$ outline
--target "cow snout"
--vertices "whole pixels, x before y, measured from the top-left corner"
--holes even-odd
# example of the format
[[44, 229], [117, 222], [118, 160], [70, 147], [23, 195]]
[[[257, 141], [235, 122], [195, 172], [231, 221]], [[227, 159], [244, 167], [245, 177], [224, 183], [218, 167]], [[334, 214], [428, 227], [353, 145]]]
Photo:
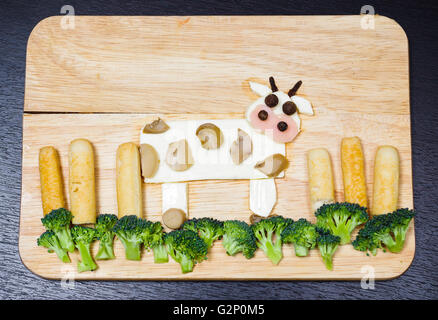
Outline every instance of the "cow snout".
[[298, 133], [298, 129], [296, 124], [292, 117], [284, 114], [276, 115], [272, 110], [272, 109], [265, 105], [259, 105], [251, 112], [250, 117], [250, 121], [252, 126], [256, 129], [262, 131], [269, 136], [275, 141], [281, 143], [286, 143], [292, 141]]

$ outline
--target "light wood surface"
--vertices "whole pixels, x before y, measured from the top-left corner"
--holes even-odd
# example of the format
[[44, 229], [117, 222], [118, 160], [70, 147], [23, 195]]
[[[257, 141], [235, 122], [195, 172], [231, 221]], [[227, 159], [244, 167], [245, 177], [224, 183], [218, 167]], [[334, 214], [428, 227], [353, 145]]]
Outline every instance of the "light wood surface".
[[[44, 19], [33, 31], [28, 42], [23, 138], [22, 203], [19, 244], [22, 261], [33, 272], [43, 277], [60, 279], [73, 275], [77, 279], [276, 279], [362, 279], [364, 266], [372, 266], [377, 279], [394, 278], [409, 268], [415, 252], [415, 241], [413, 224], [408, 232], [406, 246], [400, 254], [382, 253], [370, 258], [346, 245], [336, 251], [333, 271], [326, 270], [317, 250], [313, 250], [310, 257], [296, 258], [290, 246], [284, 246], [284, 258], [278, 266], [273, 266], [260, 250], [253, 259], [247, 261], [242, 256], [228, 257], [218, 241], [212, 249], [208, 260], [196, 266], [193, 273], [182, 275], [177, 263], [154, 264], [152, 254], [145, 251], [141, 262], [124, 260], [122, 245], [116, 240], [116, 260], [98, 262], [100, 268], [94, 272], [76, 274], [76, 254], [72, 255], [73, 264], [61, 264], [53, 254], [36, 245], [36, 239], [43, 230], [40, 220], [42, 214], [38, 169], [38, 151], [42, 146], [53, 145], [59, 150], [65, 182], [68, 186], [68, 144], [75, 138], [87, 138], [94, 144], [96, 160], [97, 205], [99, 213], [116, 213], [115, 154], [119, 144], [130, 141], [137, 142], [146, 114], [160, 113], [164, 119], [242, 118], [246, 107], [257, 97], [249, 91], [247, 80], [256, 80], [265, 84], [269, 75], [275, 76], [279, 88], [286, 91], [298, 80], [303, 80], [302, 94], [314, 104], [315, 117], [302, 116], [303, 131], [294, 142], [287, 145], [287, 155], [291, 163], [284, 179], [277, 179], [278, 202], [273, 213], [296, 218], [305, 217], [314, 221], [310, 208], [307, 184], [306, 153], [310, 148], [325, 147], [330, 151], [333, 162], [337, 200], [343, 200], [340, 154], [341, 138], [358, 135], [363, 143], [369, 199], [371, 203], [374, 154], [378, 145], [389, 144], [398, 148], [401, 160], [400, 193], [399, 207], [413, 207], [412, 184], [407, 40], [403, 30], [392, 19], [376, 16], [375, 30], [361, 30], [359, 16], [274, 17], [76, 17], [74, 30], [62, 30], [59, 17]], [[221, 219], [235, 218], [247, 220], [250, 214], [248, 201], [249, 181], [231, 181], [189, 182], [189, 211], [191, 217], [211, 216]], [[159, 221], [161, 209], [161, 185], [143, 185], [144, 217]]]

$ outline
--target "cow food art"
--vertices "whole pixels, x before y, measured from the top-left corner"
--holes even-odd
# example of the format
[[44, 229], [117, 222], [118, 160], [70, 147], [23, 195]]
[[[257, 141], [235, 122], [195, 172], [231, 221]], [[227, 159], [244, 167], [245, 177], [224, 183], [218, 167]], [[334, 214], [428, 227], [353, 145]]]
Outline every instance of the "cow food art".
[[[168, 121], [159, 117], [154, 118], [145, 125], [140, 134], [142, 162], [144, 183], [162, 183], [163, 208], [179, 213], [183, 211], [188, 217], [187, 192], [176, 193], [175, 190], [186, 190], [188, 181], [218, 179], [240, 179], [249, 180], [250, 186], [250, 210], [258, 216], [265, 217], [270, 215], [277, 200], [275, 179], [284, 177], [284, 172], [288, 165], [285, 144], [293, 141], [300, 132], [301, 121], [299, 114], [313, 115], [312, 104], [296, 94], [302, 83], [298, 82], [286, 93], [279, 90], [273, 77], [269, 77], [270, 86], [253, 82], [249, 82], [251, 90], [260, 97], [248, 107], [243, 119], [213, 119]], [[178, 184], [181, 186], [169, 188], [169, 184]]]

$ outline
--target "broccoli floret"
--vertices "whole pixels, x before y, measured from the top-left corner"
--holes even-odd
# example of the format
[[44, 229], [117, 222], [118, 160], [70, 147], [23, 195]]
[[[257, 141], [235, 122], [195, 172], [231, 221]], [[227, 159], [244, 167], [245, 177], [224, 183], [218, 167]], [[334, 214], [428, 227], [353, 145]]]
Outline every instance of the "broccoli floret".
[[165, 235], [164, 240], [167, 247], [167, 250], [173, 259], [180, 264], [183, 273], [192, 272], [193, 268], [196, 263], [201, 262], [207, 258], [208, 247], [206, 243], [199, 237], [197, 233], [189, 230], [175, 230]]
[[113, 229], [113, 230], [118, 238], [122, 243], [125, 249], [126, 259], [131, 260], [141, 260], [141, 244], [143, 240], [142, 234], [146, 228], [147, 224], [146, 220], [144, 220], [134, 215], [128, 215], [130, 216], [125, 216], [118, 220]]
[[258, 247], [262, 249], [270, 260], [276, 265], [279, 263], [283, 256], [282, 251], [282, 241], [281, 234], [285, 228], [289, 225], [293, 223], [292, 219], [281, 217], [283, 216], [274, 216], [269, 218], [263, 219], [252, 226], [257, 241], [256, 243]]
[[156, 222], [146, 221], [146, 226], [142, 234], [143, 243], [146, 249], [152, 249], [154, 256], [154, 263], [168, 263], [168, 256], [167, 249], [164, 243], [164, 239], [165, 233], [162, 226], [160, 222]]
[[410, 222], [415, 216], [415, 212], [406, 208], [402, 208], [404, 209], [399, 209], [390, 214], [392, 222], [391, 225], [391, 230], [395, 241], [395, 245], [387, 248], [394, 253], [398, 253], [403, 249], [406, 237], [406, 235]]
[[281, 235], [283, 243], [292, 243], [294, 246], [296, 256], [303, 257], [308, 255], [310, 249], [315, 247], [318, 234], [316, 230], [316, 226], [305, 219], [302, 218], [290, 225], [285, 228]]
[[415, 211], [404, 208], [405, 209], [399, 209], [391, 213], [376, 216], [365, 224], [364, 228], [360, 230], [356, 238], [352, 243], [355, 249], [360, 251], [369, 252], [374, 255], [376, 255], [379, 248], [381, 249], [385, 246], [390, 252], [397, 253], [403, 249], [407, 230], [410, 222], [415, 215]]
[[113, 247], [114, 236], [115, 234], [112, 230], [116, 223], [118, 219], [116, 215], [110, 214], [102, 214], [97, 217], [96, 227], [97, 234], [97, 238], [100, 240], [98, 253], [95, 258], [98, 260], [107, 260], [115, 258]]
[[185, 222], [182, 226], [182, 230], [190, 230], [195, 232], [205, 241], [209, 248], [212, 248], [213, 242], [219, 239], [223, 236], [223, 222], [215, 219], [209, 218], [203, 218], [197, 219], [196, 217]]
[[369, 251], [374, 257], [377, 253], [377, 249], [381, 248], [381, 244], [380, 240], [377, 239], [377, 237], [370, 237], [367, 235], [367, 231], [362, 231], [365, 229], [361, 229], [358, 234], [356, 238], [352, 243], [353, 246], [356, 250], [366, 252], [367, 255], [369, 255]]
[[81, 226], [75, 226], [71, 229], [71, 233], [76, 247], [79, 250], [81, 261], [78, 261], [78, 272], [92, 271], [98, 268], [92, 257], [90, 248], [92, 242], [96, 239], [97, 235], [97, 231], [92, 228]]
[[233, 256], [240, 252], [248, 259], [252, 258], [254, 254], [257, 249], [256, 239], [253, 231], [251, 227], [246, 223], [242, 221], [234, 220], [228, 220], [223, 223], [224, 232], [222, 244], [226, 251], [228, 255]]
[[367, 209], [357, 204], [343, 202], [345, 203], [339, 203], [325, 204], [316, 210], [315, 214], [317, 218], [317, 226], [325, 229], [329, 229], [333, 235], [339, 236], [341, 239], [341, 245], [350, 243], [352, 231], [358, 226], [368, 221], [368, 216]]
[[316, 228], [319, 235], [317, 239], [317, 244], [326, 267], [329, 271], [333, 269], [333, 261], [332, 263], [333, 256], [337, 248], [340, 243], [341, 239], [339, 236], [333, 235], [328, 229]]
[[55, 252], [60, 260], [65, 263], [67, 263], [71, 262], [69, 257], [67, 253], [61, 246], [57, 237], [55, 233], [51, 231], [47, 231], [40, 235], [40, 236], [37, 240], [37, 242], [38, 246], [42, 246], [46, 248], [47, 248], [49, 253]]
[[62, 248], [70, 252], [74, 252], [75, 246], [71, 234], [70, 230], [70, 226], [72, 218], [71, 212], [63, 208], [58, 208], [60, 209], [53, 210], [43, 218], [41, 220], [43, 224], [47, 231], [53, 231], [57, 236]]

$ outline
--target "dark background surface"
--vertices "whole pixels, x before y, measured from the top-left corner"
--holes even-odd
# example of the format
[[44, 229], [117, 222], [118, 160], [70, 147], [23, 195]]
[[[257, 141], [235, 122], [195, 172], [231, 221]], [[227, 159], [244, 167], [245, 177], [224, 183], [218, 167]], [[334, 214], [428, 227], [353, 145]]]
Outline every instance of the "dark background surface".
[[[438, 235], [438, 182], [437, 162], [438, 156], [438, 68], [437, 64], [438, 46], [437, 38], [438, 2], [412, 1], [350, 1], [346, 2], [325, 0], [303, 1], [197, 1], [191, 0], [155, 1], [38, 1], [13, 0], [0, 2], [0, 298], [7, 299], [421, 299], [438, 299]], [[24, 89], [26, 44], [32, 28], [45, 17], [60, 14], [61, 7], [67, 4], [72, 5], [77, 15], [282, 15], [318, 15], [359, 14], [362, 5], [373, 5], [377, 14], [384, 15], [394, 19], [404, 28], [409, 41], [413, 167], [415, 207], [418, 213], [415, 223], [417, 245], [415, 259], [407, 272], [397, 279], [376, 282], [374, 290], [362, 290], [359, 282], [253, 282], [98, 282], [92, 281], [76, 282], [74, 289], [63, 289], [58, 281], [45, 280], [28, 271], [21, 262], [18, 251], [18, 236], [21, 189], [22, 120]]]

